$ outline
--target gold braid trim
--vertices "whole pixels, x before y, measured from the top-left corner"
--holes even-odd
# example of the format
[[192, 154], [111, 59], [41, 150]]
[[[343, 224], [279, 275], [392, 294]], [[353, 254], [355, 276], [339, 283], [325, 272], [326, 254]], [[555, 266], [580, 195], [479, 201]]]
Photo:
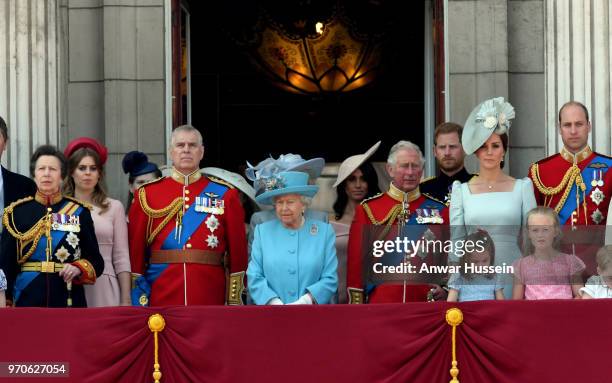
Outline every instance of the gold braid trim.
[[[148, 216], [147, 233], [147, 244], [150, 245], [154, 239], [173, 217], [178, 214], [177, 220], [182, 218], [183, 202], [183, 197], [178, 197], [171, 202], [167, 207], [160, 209], [154, 209], [150, 207], [147, 201], [145, 187], [138, 188], [140, 202], [144, 212]], [[156, 218], [160, 218], [165, 216], [164, 220], [152, 231], [152, 220]]]
[[[34, 252], [41, 238], [51, 227], [50, 215], [48, 213], [44, 216], [31, 228], [27, 232], [23, 233], [17, 230], [14, 220], [14, 208], [18, 205], [32, 200], [34, 197], [27, 197], [14, 202], [5, 209], [3, 216], [3, 223], [10, 235], [14, 237], [19, 242], [18, 250], [19, 252], [18, 263], [21, 264], [25, 263], [31, 256]], [[26, 254], [22, 256], [23, 248], [31, 242], [33, 242], [30, 248]]]
[[393, 222], [401, 210], [401, 204], [396, 204], [393, 208], [389, 210], [388, 214], [381, 220], [377, 221], [367, 203], [362, 203], [365, 212], [368, 217], [373, 225], [380, 225], [384, 224], [388, 222]]
[[[571, 189], [574, 184], [584, 192], [586, 189], [582, 178], [580, 169], [575, 165], [568, 169], [560, 183], [554, 187], [546, 187], [540, 179], [538, 163], [535, 163], [531, 169], [531, 174], [535, 185], [540, 192], [547, 197], [551, 197], [556, 195], [564, 189], [563, 194], [560, 200], [554, 208], [558, 214], [566, 201]], [[545, 206], [550, 206], [550, 201], [547, 205]]]
[[373, 225], [382, 225], [386, 223], [385, 227], [379, 236], [379, 239], [383, 239], [387, 236], [391, 229], [393, 224], [397, 217], [400, 213], [402, 209], [401, 204], [396, 204], [381, 221], [377, 221], [373, 215], [372, 211], [366, 203], [362, 203], [365, 212], [368, 217]]

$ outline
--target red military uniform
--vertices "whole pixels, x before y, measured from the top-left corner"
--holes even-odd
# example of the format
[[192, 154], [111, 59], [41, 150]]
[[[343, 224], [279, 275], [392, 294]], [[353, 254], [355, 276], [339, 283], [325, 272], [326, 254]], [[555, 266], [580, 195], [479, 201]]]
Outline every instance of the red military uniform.
[[[244, 214], [237, 190], [223, 181], [203, 176], [197, 171], [187, 177], [175, 170], [172, 175], [152, 182], [138, 189], [129, 213], [129, 231], [130, 253], [132, 272], [142, 276], [136, 282], [146, 281], [146, 290], [150, 288], [150, 294], [131, 295], [135, 304], [157, 306], [163, 305], [242, 304], [241, 295], [244, 288], [243, 281], [247, 263], [246, 236], [244, 222]], [[226, 271], [229, 271], [229, 289], [226, 300]]]
[[612, 165], [612, 158], [593, 152], [588, 146], [580, 152], [574, 155], [564, 148], [559, 153], [539, 161], [531, 166], [529, 176], [533, 182], [536, 201], [539, 206], [546, 206], [556, 209], [562, 224], [589, 225], [605, 225], [607, 220], [607, 213], [612, 191], [612, 171], [608, 171]]
[[[396, 284], [383, 284], [373, 287], [363, 280], [364, 270], [363, 246], [370, 246], [363, 241], [364, 228], [368, 225], [389, 226], [389, 232], [382, 234], [386, 240], [392, 239], [388, 233], [397, 233], [397, 222], [403, 219], [407, 220], [407, 225], [420, 225], [424, 216], [431, 217], [432, 211], [437, 217], [436, 224], [448, 224], [448, 209], [443, 203], [421, 193], [418, 188], [406, 194], [391, 184], [389, 191], [377, 195], [364, 201], [357, 207], [354, 219], [350, 229], [348, 245], [347, 276], [347, 287], [349, 298], [349, 303], [365, 303], [367, 298], [367, 303], [400, 303], [404, 301], [427, 301], [430, 285], [414, 284], [402, 285]], [[365, 256], [371, 256], [372, 252], [370, 252]], [[407, 202], [405, 208], [403, 200]]]

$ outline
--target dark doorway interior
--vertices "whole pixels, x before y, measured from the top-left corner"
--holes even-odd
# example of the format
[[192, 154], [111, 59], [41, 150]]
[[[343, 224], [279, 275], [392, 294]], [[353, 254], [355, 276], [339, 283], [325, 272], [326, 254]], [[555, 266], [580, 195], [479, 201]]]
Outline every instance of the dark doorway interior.
[[[408, 139], [423, 147], [424, 101], [424, 19], [424, 1], [352, 0], [369, 2], [384, 7], [381, 17], [385, 17], [391, 30], [386, 41], [383, 64], [384, 71], [372, 85], [348, 93], [323, 97], [291, 94], [272, 85], [264, 74], [254, 67], [242, 49], [228, 35], [226, 25], [250, 19], [258, 3], [252, 0], [226, 1], [225, 2], [183, 1], [190, 12], [192, 124], [203, 132], [206, 148], [204, 165], [221, 167], [235, 171], [241, 170], [246, 161], [255, 164], [270, 155], [276, 157], [282, 153], [299, 153], [305, 158], [322, 156], [329, 162], [340, 162], [348, 156], [363, 152], [379, 139], [384, 142], [372, 160], [384, 161], [390, 147], [400, 139]], [[288, 1], [281, 2], [285, 6], [303, 7], [308, 1]], [[370, 15], [362, 14], [360, 18], [365, 21]]]

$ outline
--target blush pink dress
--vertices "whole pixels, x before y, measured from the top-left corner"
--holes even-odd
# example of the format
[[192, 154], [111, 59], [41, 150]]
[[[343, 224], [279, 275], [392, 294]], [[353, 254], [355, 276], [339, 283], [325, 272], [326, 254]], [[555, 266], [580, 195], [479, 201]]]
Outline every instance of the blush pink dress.
[[347, 281], [346, 271], [347, 269], [347, 255], [348, 237], [350, 225], [336, 221], [331, 215], [329, 221], [333, 228], [336, 234], [336, 253], [338, 260], [338, 265], [337, 269], [338, 277], [337, 303], [347, 303], [348, 299], [346, 287]]
[[524, 295], [526, 300], [553, 299], [572, 299], [573, 295], [571, 281], [571, 277], [576, 274], [581, 272], [585, 269], [585, 265], [581, 259], [574, 255], [561, 253], [550, 260], [541, 260], [532, 255], [517, 259], [513, 264], [515, 275], [525, 286]]
[[85, 291], [88, 307], [95, 307], [118, 306], [120, 302], [120, 290], [117, 275], [122, 272], [130, 272], [130, 265], [128, 245], [128, 233], [125, 213], [122, 203], [117, 200], [108, 198], [107, 200], [110, 204], [109, 208], [102, 214], [99, 207], [94, 207], [91, 213], [94, 223], [96, 236], [98, 241], [100, 252], [104, 260], [104, 269], [103, 274], [98, 277], [94, 285], [85, 285]]

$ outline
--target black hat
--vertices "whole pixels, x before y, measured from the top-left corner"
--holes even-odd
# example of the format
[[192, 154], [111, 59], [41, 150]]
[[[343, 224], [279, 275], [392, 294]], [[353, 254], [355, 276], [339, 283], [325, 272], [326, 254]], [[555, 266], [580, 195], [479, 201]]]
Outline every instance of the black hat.
[[148, 157], [145, 153], [138, 151], [131, 151], [125, 155], [122, 161], [122, 166], [124, 173], [128, 173], [132, 177], [140, 176], [141, 175], [151, 173], [159, 170], [157, 165], [148, 161]]

